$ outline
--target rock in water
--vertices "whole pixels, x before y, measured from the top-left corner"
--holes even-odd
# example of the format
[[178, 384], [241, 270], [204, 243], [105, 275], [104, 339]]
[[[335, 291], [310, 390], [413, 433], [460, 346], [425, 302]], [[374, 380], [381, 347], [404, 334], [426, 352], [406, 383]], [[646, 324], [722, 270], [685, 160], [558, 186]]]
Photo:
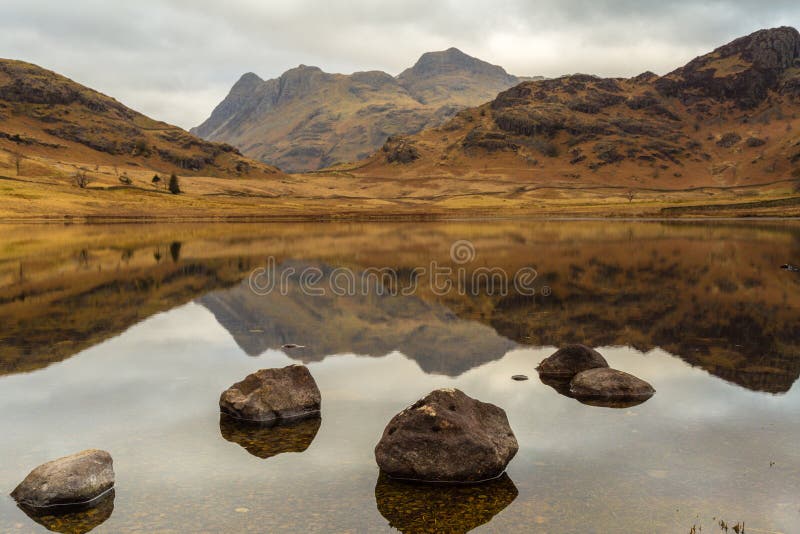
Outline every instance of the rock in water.
[[582, 344], [576, 344], [567, 346], [562, 348], [541, 362], [537, 368], [540, 376], [551, 377], [571, 377], [585, 370], [596, 368], [608, 368], [608, 364], [601, 354], [595, 350]]
[[649, 399], [655, 392], [654, 388], [648, 383], [630, 374], [613, 369], [605, 368], [597, 368], [581, 372], [574, 377], [570, 385], [570, 392], [572, 396], [581, 400], [643, 401]]
[[455, 389], [441, 389], [432, 392], [395, 416], [389, 423], [375, 449], [376, 460], [382, 471], [391, 477], [426, 482], [480, 482], [492, 479], [501, 475], [518, 450], [518, 444], [510, 426], [504, 410], [494, 405], [478, 401]]
[[513, 375], [511, 378], [516, 381], [524, 381], [528, 380], [528, 376], [519, 374], [520, 375]]
[[286, 367], [260, 370], [248, 376], [222, 393], [219, 403], [222, 412], [238, 419], [263, 422], [284, 419], [289, 419], [313, 416], [319, 413], [321, 404], [320, 392], [311, 374], [305, 366], [291, 365]]
[[113, 488], [115, 479], [112, 459], [109, 453], [105, 451], [92, 449], [45, 463], [35, 468], [10, 495], [22, 506], [30, 508], [62, 507], [67, 508], [85, 506], [89, 507], [102, 496]]

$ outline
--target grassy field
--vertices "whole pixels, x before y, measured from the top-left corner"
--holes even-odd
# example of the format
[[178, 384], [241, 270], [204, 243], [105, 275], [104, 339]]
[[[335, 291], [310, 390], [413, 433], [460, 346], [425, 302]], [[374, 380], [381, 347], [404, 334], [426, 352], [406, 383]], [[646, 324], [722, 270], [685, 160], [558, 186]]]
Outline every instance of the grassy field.
[[[543, 180], [531, 183], [492, 174], [490, 169], [478, 176], [417, 178], [377, 177], [336, 172], [233, 178], [180, 176], [181, 194], [173, 195], [165, 188], [169, 177], [160, 173], [161, 181], [153, 184], [154, 171], [138, 165], [123, 167], [102, 162], [70, 162], [32, 155], [21, 160], [18, 173], [12, 151], [0, 151], [0, 219], [5, 220], [191, 220], [351, 219], [492, 217], [661, 217], [800, 216], [800, 196], [794, 191], [792, 179], [778, 180], [768, 184], [673, 189], [616, 187], [587, 184], [550, 186]], [[74, 176], [81, 169], [91, 181], [84, 189], [76, 185]], [[123, 185], [121, 177], [131, 182]]]

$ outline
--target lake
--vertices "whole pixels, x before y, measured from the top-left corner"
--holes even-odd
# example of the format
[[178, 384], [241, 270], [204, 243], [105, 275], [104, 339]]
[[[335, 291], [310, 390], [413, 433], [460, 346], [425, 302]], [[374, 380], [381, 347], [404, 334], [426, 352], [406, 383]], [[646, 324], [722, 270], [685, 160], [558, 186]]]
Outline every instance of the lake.
[[[744, 522], [747, 532], [797, 532], [800, 513], [800, 274], [779, 269], [786, 262], [800, 263], [800, 223], [791, 221], [527, 221], [340, 223], [76, 225], [0, 225], [0, 490], [8, 494], [37, 464], [91, 447], [111, 452], [116, 473], [116, 494], [90, 513], [29, 517], [8, 497], [0, 497], [0, 532], [121, 532], [467, 532], [690, 532], [693, 527], [709, 533]], [[504, 409], [521, 448], [500, 480], [474, 487], [427, 487], [396, 482], [380, 475], [372, 452], [389, 418], [428, 392], [449, 386]], [[273, 429], [242, 426], [219, 416], [219, 393], [255, 370], [292, 364], [307, 364], [322, 393], [321, 419]], [[569, 342], [595, 346], [613, 366], [650, 382], [658, 392], [643, 404], [619, 408], [584, 405], [540, 381], [535, 369], [541, 360]]]

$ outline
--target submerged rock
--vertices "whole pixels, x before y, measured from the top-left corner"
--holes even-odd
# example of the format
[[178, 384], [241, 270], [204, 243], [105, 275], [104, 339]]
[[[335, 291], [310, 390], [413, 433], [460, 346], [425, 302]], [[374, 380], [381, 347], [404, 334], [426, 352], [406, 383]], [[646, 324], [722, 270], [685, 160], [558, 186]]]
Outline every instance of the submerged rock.
[[540, 376], [549, 377], [571, 377], [585, 370], [596, 368], [608, 368], [608, 364], [601, 354], [595, 350], [582, 344], [576, 344], [563, 347], [547, 358], [542, 361], [537, 368]]
[[391, 479], [385, 473], [381, 473], [375, 486], [375, 497], [378, 510], [392, 527], [403, 533], [434, 532], [465, 533], [487, 523], [516, 499], [518, 491], [512, 480], [505, 474], [496, 479], [480, 485], [450, 485], [445, 487], [416, 484]]
[[375, 449], [376, 461], [383, 472], [394, 478], [428, 482], [480, 482], [495, 478], [501, 475], [518, 450], [518, 444], [509, 424], [504, 410], [494, 405], [478, 401], [455, 389], [441, 389], [432, 392], [395, 416], [389, 423]]
[[654, 388], [648, 383], [630, 374], [618, 370], [606, 368], [598, 368], [581, 372], [572, 379], [570, 386], [570, 394], [577, 399], [584, 401], [610, 401], [618, 403], [624, 403], [634, 401], [642, 402], [650, 398], [655, 392]]
[[317, 416], [281, 422], [273, 421], [267, 424], [238, 420], [226, 414], [220, 414], [220, 431], [223, 438], [230, 442], [238, 444], [254, 456], [264, 459], [284, 453], [292, 452], [299, 453], [305, 451], [313, 441], [321, 425], [321, 418]]
[[76, 509], [62, 509], [62, 507], [48, 508], [30, 508], [20, 505], [20, 509], [32, 520], [52, 532], [67, 534], [85, 534], [95, 529], [109, 519], [114, 511], [115, 491], [112, 489], [95, 500], [90, 508]]
[[528, 376], [519, 374], [521, 375], [513, 375], [511, 378], [516, 381], [524, 381], [528, 380]]
[[91, 449], [45, 463], [35, 468], [14, 490], [11, 495], [22, 507], [35, 509], [46, 508], [56, 508], [71, 509], [94, 506], [98, 499], [113, 488], [115, 479], [112, 459], [109, 453], [101, 450]]
[[238, 419], [261, 422], [314, 416], [319, 413], [321, 404], [321, 395], [316, 383], [306, 367], [299, 365], [291, 365], [283, 368], [264, 369], [251, 374], [222, 393], [219, 403], [222, 412]]

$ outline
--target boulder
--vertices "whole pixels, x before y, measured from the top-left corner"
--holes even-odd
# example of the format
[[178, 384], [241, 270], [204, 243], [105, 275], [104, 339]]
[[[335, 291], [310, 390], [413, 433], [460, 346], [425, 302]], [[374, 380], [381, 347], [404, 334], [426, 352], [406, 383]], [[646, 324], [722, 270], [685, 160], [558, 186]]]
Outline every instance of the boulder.
[[478, 401], [455, 389], [441, 389], [432, 392], [395, 416], [389, 423], [375, 449], [376, 462], [382, 471], [393, 478], [426, 482], [483, 482], [500, 476], [519, 448], [504, 411], [495, 405]]
[[380, 473], [375, 489], [375, 497], [378, 510], [388, 522], [389, 526], [403, 533], [435, 532], [464, 533], [468, 532], [490, 522], [495, 516], [511, 504], [518, 495], [518, 490], [507, 474], [481, 485], [452, 484], [445, 487], [410, 483], [392, 479], [384, 473]]
[[319, 413], [321, 404], [321, 395], [316, 383], [306, 367], [299, 365], [291, 365], [283, 368], [263, 369], [249, 375], [243, 380], [233, 385], [221, 394], [219, 404], [222, 412], [238, 419], [262, 422], [315, 416]]
[[90, 507], [113, 488], [115, 479], [112, 458], [108, 452], [93, 449], [83, 451], [76, 454], [51, 461], [36, 467], [14, 490], [11, 495], [21, 506], [34, 509], [55, 507], [72, 508], [84, 506]]
[[655, 392], [654, 388], [648, 383], [630, 374], [618, 370], [607, 368], [596, 368], [581, 372], [574, 377], [570, 384], [570, 394], [580, 400], [614, 401], [625, 404], [631, 401], [643, 401], [649, 399]]
[[608, 368], [608, 364], [601, 354], [593, 349], [584, 345], [578, 344], [574, 344], [562, 348], [541, 362], [537, 368], [540, 376], [561, 378], [566, 377], [571, 377], [585, 370], [596, 368]]
[[254, 456], [265, 459], [284, 453], [291, 452], [299, 453], [305, 451], [313, 441], [321, 425], [321, 417], [311, 417], [286, 421], [275, 421], [265, 424], [239, 420], [224, 414], [220, 414], [220, 431], [223, 438], [230, 442], [238, 444]]

